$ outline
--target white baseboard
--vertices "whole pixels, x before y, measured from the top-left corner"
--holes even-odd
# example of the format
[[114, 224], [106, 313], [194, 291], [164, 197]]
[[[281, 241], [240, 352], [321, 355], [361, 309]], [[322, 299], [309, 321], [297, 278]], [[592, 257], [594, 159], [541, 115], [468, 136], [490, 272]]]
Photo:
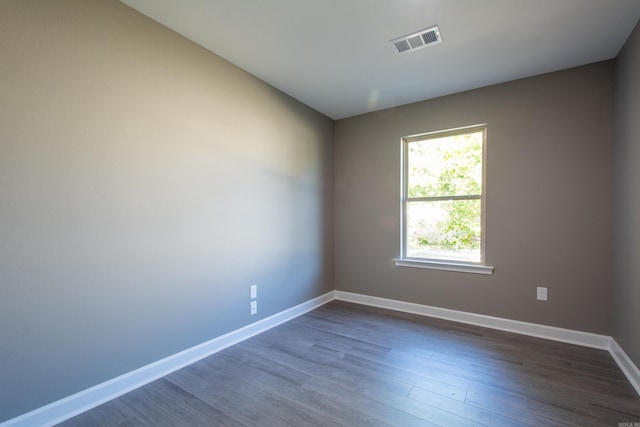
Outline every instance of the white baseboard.
[[609, 351], [618, 365], [630, 382], [638, 394], [640, 396], [640, 370], [633, 362], [615, 340], [616, 339], [611, 338], [611, 346]]
[[0, 423], [0, 427], [17, 427], [52, 426], [151, 382], [206, 357], [290, 320], [327, 303], [335, 298], [334, 291], [323, 295], [239, 329], [190, 348], [72, 395], [4, 422]]
[[394, 300], [351, 293], [336, 290], [336, 299], [344, 301], [377, 307], [448, 320], [469, 324], [546, 339], [595, 348], [609, 350], [611, 337], [607, 336], [572, 330], [549, 326], [465, 312], [442, 308]]

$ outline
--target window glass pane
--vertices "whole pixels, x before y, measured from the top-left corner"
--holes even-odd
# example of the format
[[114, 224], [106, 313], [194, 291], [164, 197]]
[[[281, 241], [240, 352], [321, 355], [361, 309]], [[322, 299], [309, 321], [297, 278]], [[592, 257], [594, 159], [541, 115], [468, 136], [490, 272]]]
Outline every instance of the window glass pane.
[[482, 190], [482, 159], [483, 131], [478, 131], [467, 134], [448, 136], [407, 143], [407, 158], [408, 176], [407, 185], [408, 197], [433, 197], [471, 195], [480, 195]]
[[407, 202], [406, 219], [407, 223], [406, 238], [407, 251], [406, 256], [412, 258], [425, 258], [477, 262], [481, 262], [481, 199], [457, 200]]

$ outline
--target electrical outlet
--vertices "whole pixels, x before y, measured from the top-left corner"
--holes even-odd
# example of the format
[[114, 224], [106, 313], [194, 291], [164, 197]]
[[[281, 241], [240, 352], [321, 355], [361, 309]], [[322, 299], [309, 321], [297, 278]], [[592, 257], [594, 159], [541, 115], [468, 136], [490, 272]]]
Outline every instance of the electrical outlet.
[[257, 285], [251, 285], [250, 288], [250, 299], [254, 299], [257, 298]]
[[543, 301], [547, 301], [547, 288], [545, 287], [537, 287], [537, 300]]
[[257, 301], [251, 301], [250, 304], [250, 314], [253, 315], [257, 314]]

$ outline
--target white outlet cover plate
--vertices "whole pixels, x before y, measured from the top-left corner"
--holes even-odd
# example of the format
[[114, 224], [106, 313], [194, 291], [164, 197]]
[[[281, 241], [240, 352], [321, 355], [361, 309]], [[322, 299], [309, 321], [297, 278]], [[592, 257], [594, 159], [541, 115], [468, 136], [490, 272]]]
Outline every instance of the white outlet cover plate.
[[547, 288], [545, 287], [537, 287], [537, 300], [546, 301], [547, 301]]
[[257, 298], [257, 285], [251, 285], [250, 288], [250, 298], [253, 299]]

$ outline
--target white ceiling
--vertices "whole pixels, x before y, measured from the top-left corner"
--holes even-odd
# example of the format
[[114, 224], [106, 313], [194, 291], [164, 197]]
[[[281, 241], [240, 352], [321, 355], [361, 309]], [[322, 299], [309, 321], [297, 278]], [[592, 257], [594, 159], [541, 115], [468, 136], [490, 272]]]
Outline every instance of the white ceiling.
[[[120, 0], [132, 7], [331, 118], [337, 119], [530, 76], [614, 58], [640, 18], [640, 0]], [[390, 40], [434, 25], [439, 26], [444, 43], [411, 52], [397, 53]]]

